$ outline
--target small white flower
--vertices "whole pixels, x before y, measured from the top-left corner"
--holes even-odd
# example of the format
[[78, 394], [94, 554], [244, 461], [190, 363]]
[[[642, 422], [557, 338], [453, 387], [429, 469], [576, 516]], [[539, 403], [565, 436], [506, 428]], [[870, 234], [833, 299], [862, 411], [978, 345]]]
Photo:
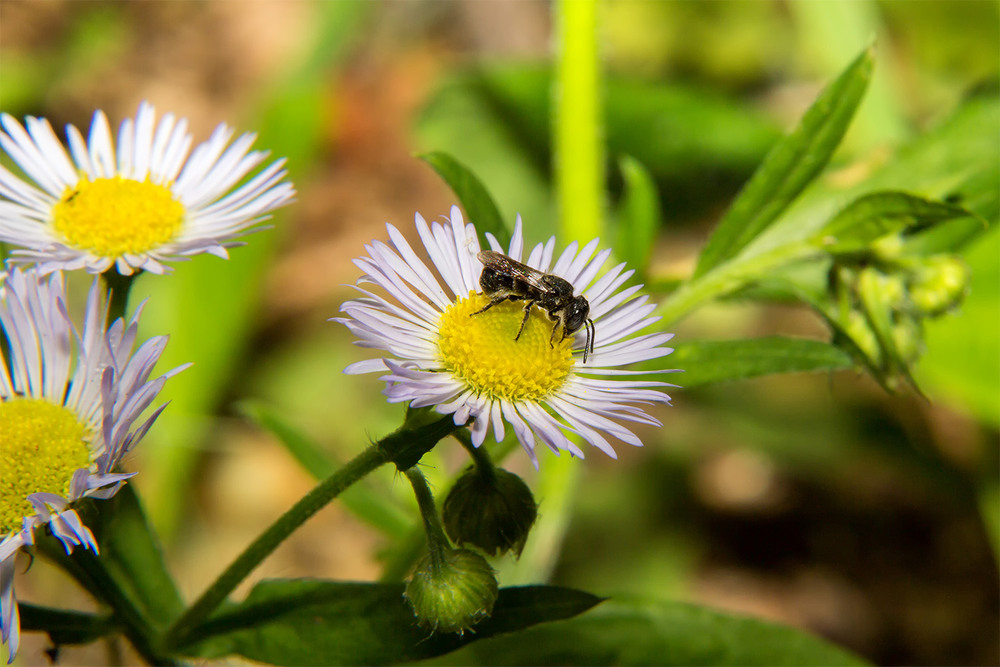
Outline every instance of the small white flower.
[[141, 270], [162, 274], [169, 269], [162, 262], [181, 259], [205, 252], [228, 258], [227, 248], [242, 244], [236, 240], [294, 196], [293, 185], [285, 180], [284, 160], [275, 161], [237, 188], [237, 184], [267, 157], [265, 152], [249, 151], [256, 137], [244, 133], [230, 145], [234, 130], [221, 123], [209, 139], [191, 151], [192, 137], [187, 131], [187, 121], [168, 113], [156, 124], [154, 107], [143, 102], [135, 118], [124, 120], [119, 129], [116, 151], [107, 117], [100, 111], [95, 113], [87, 141], [76, 127], [67, 125], [68, 153], [45, 118], [27, 117], [24, 127], [9, 114], [0, 114], [0, 147], [34, 183], [25, 182], [0, 165], [0, 240], [18, 247], [11, 260], [20, 264], [36, 264], [40, 271], [84, 269], [99, 274], [114, 266], [122, 276]]
[[153, 337], [135, 350], [139, 311], [126, 325], [120, 318], [107, 329], [97, 279], [90, 291], [82, 330], [75, 328], [67, 315], [61, 272], [44, 279], [35, 272], [12, 269], [0, 288], [0, 323], [7, 347], [0, 347], [0, 503], [0, 632], [12, 662], [19, 643], [19, 619], [13, 585], [16, 552], [34, 542], [34, 530], [46, 524], [69, 553], [77, 545], [97, 551], [96, 539], [70, 504], [84, 497], [110, 498], [130, 475], [113, 471], [152, 425], [163, 405], [136, 428], [132, 426], [154, 400], [168, 377], [185, 368], [181, 367], [155, 379], [148, 379], [166, 344], [166, 337]]
[[[524, 260], [520, 217], [506, 251], [487, 233], [491, 248], [544, 273], [553, 274], [570, 282], [588, 301], [595, 330], [594, 347], [585, 364], [581, 363], [587, 334], [583, 328], [563, 340], [553, 332], [554, 323], [540, 308], [532, 306], [520, 337], [514, 340], [524, 315], [524, 301], [508, 301], [481, 312], [491, 299], [478, 291], [482, 264], [477, 258], [480, 248], [474, 225], [466, 225], [458, 208], [453, 206], [449, 223], [428, 225], [418, 213], [416, 227], [437, 275], [418, 257], [396, 227], [386, 224], [392, 247], [377, 240], [365, 247], [369, 255], [354, 261], [364, 273], [356, 288], [365, 296], [344, 303], [341, 309], [348, 317], [335, 318], [359, 337], [358, 345], [389, 351], [390, 356], [358, 362], [345, 368], [346, 373], [387, 372], [385, 394], [391, 402], [409, 402], [414, 407], [434, 406], [440, 414], [453, 414], [456, 426], [472, 420], [471, 435], [474, 445], [481, 445], [491, 424], [496, 441], [503, 440], [507, 423], [537, 467], [536, 440], [558, 453], [564, 449], [581, 458], [584, 454], [566, 435], [572, 432], [615, 459], [616, 455], [606, 436], [640, 447], [640, 438], [615, 420], [661, 425], [639, 406], [670, 401], [666, 383], [633, 378], [644, 373], [619, 367], [668, 355], [673, 349], [663, 346], [673, 334], [660, 333], [636, 334], [658, 320], [646, 296], [637, 295], [641, 285], [620, 289], [633, 273], [620, 264], [597, 277], [611, 250], [596, 253], [597, 239], [579, 249], [574, 241], [553, 261], [554, 238], [536, 246]], [[373, 282], [388, 293], [389, 299], [362, 287]]]

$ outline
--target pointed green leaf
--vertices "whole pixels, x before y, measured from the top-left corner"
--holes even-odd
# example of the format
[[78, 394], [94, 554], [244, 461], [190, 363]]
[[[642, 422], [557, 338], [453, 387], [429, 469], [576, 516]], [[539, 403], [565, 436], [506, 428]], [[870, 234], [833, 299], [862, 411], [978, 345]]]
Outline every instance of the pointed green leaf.
[[844, 134], [870, 81], [873, 65], [873, 48], [869, 47], [831, 84], [821, 94], [803, 117], [798, 127], [775, 145], [741, 192], [709, 240], [700, 257], [695, 276], [700, 276], [736, 255], [774, 221], [826, 165]]
[[[942, 222], [966, 218], [973, 214], [958, 206], [926, 199], [903, 192], [887, 192], [883, 191], [864, 195], [854, 200], [833, 217], [820, 231], [815, 240], [826, 250], [833, 253], [847, 253], [860, 251], [868, 247], [872, 241], [886, 235], [904, 232], [916, 233]], [[978, 225], [985, 228], [985, 222], [979, 221]]]
[[625, 187], [624, 194], [617, 211], [617, 241], [615, 248], [618, 257], [641, 274], [645, 273], [652, 251], [660, 221], [660, 206], [655, 183], [651, 175], [640, 162], [629, 156], [625, 156], [619, 161]]
[[93, 528], [100, 548], [100, 557], [107, 569], [130, 598], [153, 623], [167, 625], [183, 612], [184, 603], [166, 567], [159, 539], [153, 532], [132, 484], [125, 484], [110, 501], [94, 502], [100, 512], [98, 524]]
[[118, 632], [118, 628], [110, 614], [100, 615], [46, 607], [24, 602], [18, 602], [21, 632], [46, 632], [55, 646], [90, 643], [101, 637]]
[[673, 379], [686, 388], [707, 384], [746, 379], [777, 373], [832, 371], [850, 368], [854, 365], [851, 356], [836, 346], [817, 340], [780, 337], [767, 337], [752, 339], [725, 341], [700, 341], [678, 344], [670, 358], [672, 364], [685, 370], [683, 374]]
[[602, 600], [582, 591], [548, 586], [534, 586], [502, 589], [491, 617], [475, 626], [474, 631], [461, 634], [431, 633], [417, 626], [412, 611], [403, 598], [404, 584], [348, 583], [302, 579], [298, 580], [271, 580], [260, 582], [243, 602], [229, 607], [196, 630], [193, 637], [197, 643], [187, 648], [188, 655], [213, 658], [236, 653], [252, 660], [276, 664], [318, 665], [355, 664], [375, 665], [414, 661], [445, 654], [471, 642], [498, 634], [516, 631], [539, 623], [568, 618], [588, 610]]
[[[274, 435], [303, 467], [318, 481], [328, 478], [341, 464], [335, 460], [314, 441], [305, 434], [290, 424], [274, 410], [257, 401], [245, 401], [240, 406], [243, 413]], [[394, 539], [399, 539], [409, 534], [414, 523], [409, 514], [392, 502], [391, 498], [375, 492], [363, 482], [352, 486], [341, 494], [340, 499], [351, 513]]]
[[436, 663], [441, 664], [539, 665], [573, 665], [741, 666], [864, 665], [864, 660], [844, 650], [799, 630], [751, 618], [727, 614], [703, 607], [678, 602], [612, 599], [585, 614], [566, 620], [534, 627], [517, 634], [500, 636], [478, 642]]
[[498, 208], [485, 186], [471, 170], [449, 154], [438, 151], [418, 155], [418, 157], [428, 163], [446, 182], [459, 199], [465, 210], [469, 222], [474, 222], [480, 234], [491, 232], [503, 247], [508, 247], [511, 233], [503, 221]]

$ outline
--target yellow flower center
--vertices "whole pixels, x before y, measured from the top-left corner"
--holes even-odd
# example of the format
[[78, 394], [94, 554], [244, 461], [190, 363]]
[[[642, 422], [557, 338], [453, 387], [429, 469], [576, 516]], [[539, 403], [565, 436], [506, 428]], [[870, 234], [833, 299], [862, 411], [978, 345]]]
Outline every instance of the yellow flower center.
[[15, 398], [0, 403], [0, 513], [0, 539], [22, 528], [22, 518], [34, 513], [33, 505], [25, 499], [32, 493], [45, 492], [68, 496], [72, 476], [76, 469], [90, 467], [90, 429], [68, 408], [40, 399]]
[[438, 346], [441, 361], [445, 368], [468, 383], [478, 393], [514, 401], [537, 400], [551, 394], [563, 384], [574, 364], [572, 356], [572, 338], [563, 339], [561, 328], [552, 339], [554, 324], [538, 306], [532, 308], [519, 338], [514, 340], [524, 316], [523, 303], [506, 301], [478, 314], [490, 301], [487, 296], [471, 291], [468, 299], [460, 299], [441, 315]]
[[178, 232], [184, 219], [185, 209], [168, 188], [151, 182], [114, 177], [91, 180], [83, 177], [73, 188], [68, 188], [53, 209], [53, 226], [69, 246], [90, 251], [101, 257], [117, 257], [127, 254], [142, 254], [171, 240]]

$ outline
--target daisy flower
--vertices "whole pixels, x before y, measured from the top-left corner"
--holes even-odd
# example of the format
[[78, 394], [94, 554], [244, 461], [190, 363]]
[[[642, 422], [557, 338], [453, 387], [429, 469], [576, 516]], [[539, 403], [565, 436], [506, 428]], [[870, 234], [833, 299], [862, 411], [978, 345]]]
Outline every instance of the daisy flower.
[[152, 338], [135, 350], [139, 312], [126, 324], [120, 319], [107, 328], [96, 279], [90, 291], [82, 331], [68, 319], [61, 273], [42, 279], [35, 271], [9, 270], [0, 291], [0, 319], [5, 345], [0, 345], [0, 505], [0, 635], [12, 662], [19, 643], [19, 618], [13, 587], [15, 556], [20, 549], [33, 544], [35, 530], [46, 525], [69, 553], [78, 546], [98, 551], [94, 537], [71, 505], [82, 497], [110, 498], [131, 474], [115, 472], [117, 465], [151, 427], [163, 405], [135, 429], [133, 425], [155, 398], [169, 376], [181, 371], [183, 367], [151, 380], [150, 375], [166, 344], [166, 336]]
[[[369, 255], [354, 261], [364, 274], [356, 287], [364, 296], [341, 305], [346, 317], [333, 319], [346, 325], [359, 338], [358, 345], [388, 351], [390, 356], [358, 362], [347, 367], [345, 373], [382, 372], [389, 402], [409, 402], [414, 407], [434, 406], [438, 413], [453, 414], [456, 426], [471, 422], [472, 442], [481, 446], [491, 425], [496, 442], [502, 440], [509, 425], [537, 468], [536, 443], [541, 442], [557, 454], [564, 450], [582, 458], [583, 452], [568, 436], [571, 432], [615, 459], [616, 454], [607, 436], [638, 447], [643, 443], [619, 421], [661, 425], [641, 406], [671, 401], [662, 388], [674, 385], [637, 378], [644, 373], [619, 367], [668, 355], [673, 349], [663, 346], [673, 334], [655, 333], [635, 335], [658, 320], [646, 296], [636, 295], [642, 285], [620, 288], [634, 273], [621, 264], [598, 276], [611, 251], [596, 252], [597, 239], [580, 248], [573, 242], [553, 262], [555, 238], [533, 247], [525, 259], [520, 217], [509, 247], [505, 251], [491, 234], [486, 235], [492, 249], [539, 271], [566, 279], [588, 302], [594, 330], [593, 350], [583, 362], [587, 340], [587, 326], [566, 337], [545, 311], [533, 305], [525, 319], [524, 301], [504, 301], [488, 308], [491, 298], [480, 292], [480, 248], [474, 224], [465, 224], [458, 208], [453, 206], [448, 224], [429, 224], [417, 213], [415, 225], [436, 273], [420, 259], [396, 227], [386, 224], [392, 246], [376, 241], [365, 247]], [[390, 298], [367, 289], [366, 284], [378, 285]]]
[[114, 266], [122, 276], [143, 270], [161, 274], [169, 269], [163, 262], [181, 259], [205, 252], [227, 259], [227, 249], [241, 244], [236, 240], [294, 196], [293, 185], [285, 180], [284, 160], [273, 162], [237, 188], [237, 184], [268, 156], [265, 152], [249, 151], [256, 137], [246, 133], [230, 144], [234, 130], [221, 123], [209, 139], [191, 151], [192, 137], [187, 131], [187, 121], [168, 113], [156, 123], [154, 107], [143, 101], [134, 119], [126, 119], [119, 128], [116, 150], [106, 114], [96, 111], [87, 141], [73, 125], [66, 126], [69, 152], [60, 143], [47, 119], [28, 117], [24, 126], [8, 114], [0, 115], [0, 147], [32, 181], [22, 180], [0, 165], [0, 240], [18, 247], [12, 261], [22, 264], [36, 264], [40, 271], [85, 269], [100, 274]]

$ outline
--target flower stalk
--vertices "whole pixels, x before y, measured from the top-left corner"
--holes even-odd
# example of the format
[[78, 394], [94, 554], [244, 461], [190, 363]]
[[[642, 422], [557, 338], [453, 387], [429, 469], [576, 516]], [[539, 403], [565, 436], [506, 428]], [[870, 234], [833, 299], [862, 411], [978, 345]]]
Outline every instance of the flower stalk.
[[121, 317], [124, 321], [128, 305], [129, 296], [135, 279], [139, 274], [138, 272], [131, 275], [121, 275], [116, 268], [112, 267], [100, 275], [105, 288], [109, 292], [108, 299], [108, 307], [106, 321], [106, 326], [110, 327], [113, 322]]
[[167, 631], [165, 645], [172, 648], [183, 647], [195, 628], [203, 621], [208, 618], [239, 584], [296, 529], [350, 486], [389, 460], [386, 452], [375, 443], [335, 472], [306, 495], [256, 539], [218, 578], [202, 595]]
[[429, 486], [422, 472], [417, 467], [411, 467], [404, 472], [410, 482], [421, 514], [427, 538], [427, 544], [431, 559], [432, 566], [437, 574], [444, 567], [444, 552], [450, 547]]

